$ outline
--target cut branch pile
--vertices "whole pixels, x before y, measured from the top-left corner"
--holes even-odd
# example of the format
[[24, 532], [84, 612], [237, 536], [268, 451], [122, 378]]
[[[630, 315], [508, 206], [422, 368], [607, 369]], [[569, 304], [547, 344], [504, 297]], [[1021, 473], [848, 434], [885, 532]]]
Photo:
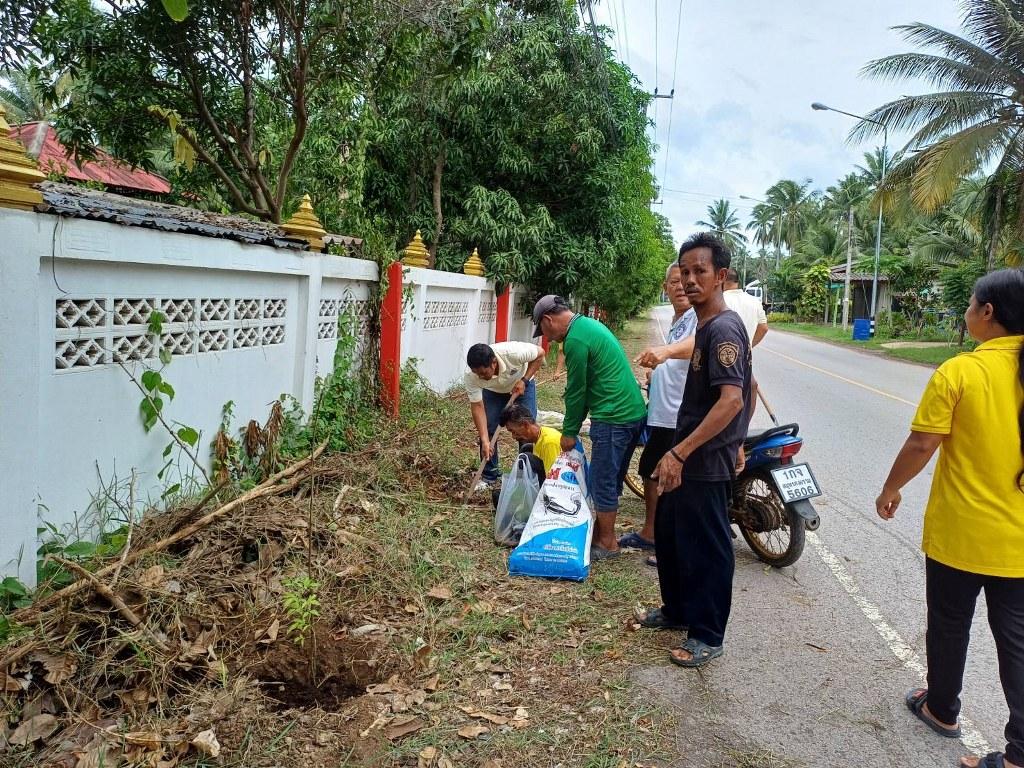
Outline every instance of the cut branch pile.
[[[452, 428], [465, 420], [466, 402], [423, 394], [403, 399], [410, 412], [345, 454], [325, 454], [323, 447], [248, 491], [221, 485], [192, 505], [145, 517], [133, 527], [132, 550], [100, 563], [63, 562], [79, 580], [11, 615], [22, 632], [0, 649], [0, 765], [76, 767], [213, 765], [300, 768], [316, 765], [421, 766], [548, 764], [555, 753], [566, 766], [582, 765], [601, 743], [634, 765], [629, 739], [648, 739], [651, 719], [637, 710], [622, 713], [614, 699], [625, 659], [644, 657], [635, 639], [628, 655], [617, 645], [636, 636], [621, 620], [644, 587], [628, 563], [607, 584], [622, 596], [607, 596], [596, 583], [552, 586], [506, 578], [505, 552], [493, 545], [490, 499], [479, 496], [469, 507], [455, 503], [476, 465], [471, 431]], [[319, 613], [304, 623], [288, 608], [315, 596]], [[607, 736], [616, 723], [629, 723], [629, 729]]]

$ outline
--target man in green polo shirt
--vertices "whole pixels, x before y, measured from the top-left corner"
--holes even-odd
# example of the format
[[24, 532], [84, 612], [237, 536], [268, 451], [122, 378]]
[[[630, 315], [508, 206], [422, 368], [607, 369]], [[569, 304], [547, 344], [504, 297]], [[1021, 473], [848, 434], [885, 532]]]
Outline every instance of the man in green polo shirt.
[[550, 341], [563, 342], [566, 364], [565, 415], [562, 431], [562, 450], [572, 450], [583, 422], [589, 413], [591, 421], [590, 493], [593, 498], [597, 521], [591, 552], [591, 560], [605, 559], [619, 555], [615, 526], [619, 498], [632, 455], [645, 425], [646, 405], [628, 359], [618, 341], [608, 328], [596, 320], [574, 313], [562, 297], [547, 294], [538, 301], [533, 310], [534, 336], [543, 336]]

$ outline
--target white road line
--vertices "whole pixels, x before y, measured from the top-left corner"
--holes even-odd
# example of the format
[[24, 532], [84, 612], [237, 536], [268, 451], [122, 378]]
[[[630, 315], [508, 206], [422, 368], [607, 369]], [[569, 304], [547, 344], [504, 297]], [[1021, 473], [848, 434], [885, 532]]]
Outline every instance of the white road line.
[[[926, 680], [926, 669], [920, 658], [913, 649], [884, 618], [880, 610], [862, 594], [854, 578], [845, 568], [839, 558], [826, 547], [815, 533], [807, 532], [806, 537], [822, 561], [882, 638], [895, 657], [907, 668], [923, 680]], [[966, 748], [975, 754], [980, 756], [992, 751], [985, 739], [969, 720], [961, 716], [961, 741]]]

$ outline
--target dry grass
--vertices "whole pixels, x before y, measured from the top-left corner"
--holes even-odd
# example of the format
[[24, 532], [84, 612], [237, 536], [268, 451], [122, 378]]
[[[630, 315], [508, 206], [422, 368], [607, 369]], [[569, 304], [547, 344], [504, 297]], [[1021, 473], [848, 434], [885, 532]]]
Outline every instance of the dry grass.
[[[357, 451], [319, 460], [310, 510], [308, 486], [297, 495], [261, 500], [213, 524], [175, 548], [125, 568], [116, 590], [168, 648], [162, 651], [94, 595], [85, 592], [43, 617], [0, 655], [32, 642], [36, 648], [0, 674], [0, 703], [9, 716], [0, 735], [20, 742], [33, 722], [40, 737], [1, 754], [5, 765], [56, 765], [81, 768], [103, 765], [352, 766], [417, 765], [555, 765], [616, 768], [655, 758], [666, 721], [636, 699], [624, 681], [630, 667], [655, 659], [662, 649], [652, 636], [632, 631], [632, 606], [656, 599], [656, 585], [632, 557], [600, 565], [582, 585], [508, 578], [505, 551], [493, 545], [490, 500], [479, 497], [468, 507], [454, 504], [472, 473], [474, 460], [465, 402], [414, 392], [406, 396], [400, 423]], [[306, 575], [317, 581], [321, 611], [301, 648], [289, 634], [283, 603], [290, 578]], [[143, 547], [187, 523], [182, 511], [146, 518], [136, 529], [134, 546]], [[215, 760], [190, 742], [209, 729], [222, 749]]]

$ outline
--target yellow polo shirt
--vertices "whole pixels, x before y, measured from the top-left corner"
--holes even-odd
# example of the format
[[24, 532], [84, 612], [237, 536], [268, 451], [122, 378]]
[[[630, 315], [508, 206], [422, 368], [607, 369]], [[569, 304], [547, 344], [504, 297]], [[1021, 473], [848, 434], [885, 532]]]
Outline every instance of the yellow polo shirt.
[[1024, 577], [1024, 495], [1015, 480], [1024, 467], [1018, 416], [1024, 401], [1024, 392], [1018, 380], [1018, 357], [1024, 335], [997, 338], [979, 345], [976, 350], [948, 360], [933, 375], [926, 388], [911, 427], [913, 431], [943, 435], [924, 520], [922, 548], [928, 557], [953, 568], [980, 574], [1015, 578]]
[[549, 473], [555, 461], [561, 453], [561, 435], [557, 430], [542, 425], [540, 438], [535, 442], [533, 452], [543, 463], [545, 474]]

